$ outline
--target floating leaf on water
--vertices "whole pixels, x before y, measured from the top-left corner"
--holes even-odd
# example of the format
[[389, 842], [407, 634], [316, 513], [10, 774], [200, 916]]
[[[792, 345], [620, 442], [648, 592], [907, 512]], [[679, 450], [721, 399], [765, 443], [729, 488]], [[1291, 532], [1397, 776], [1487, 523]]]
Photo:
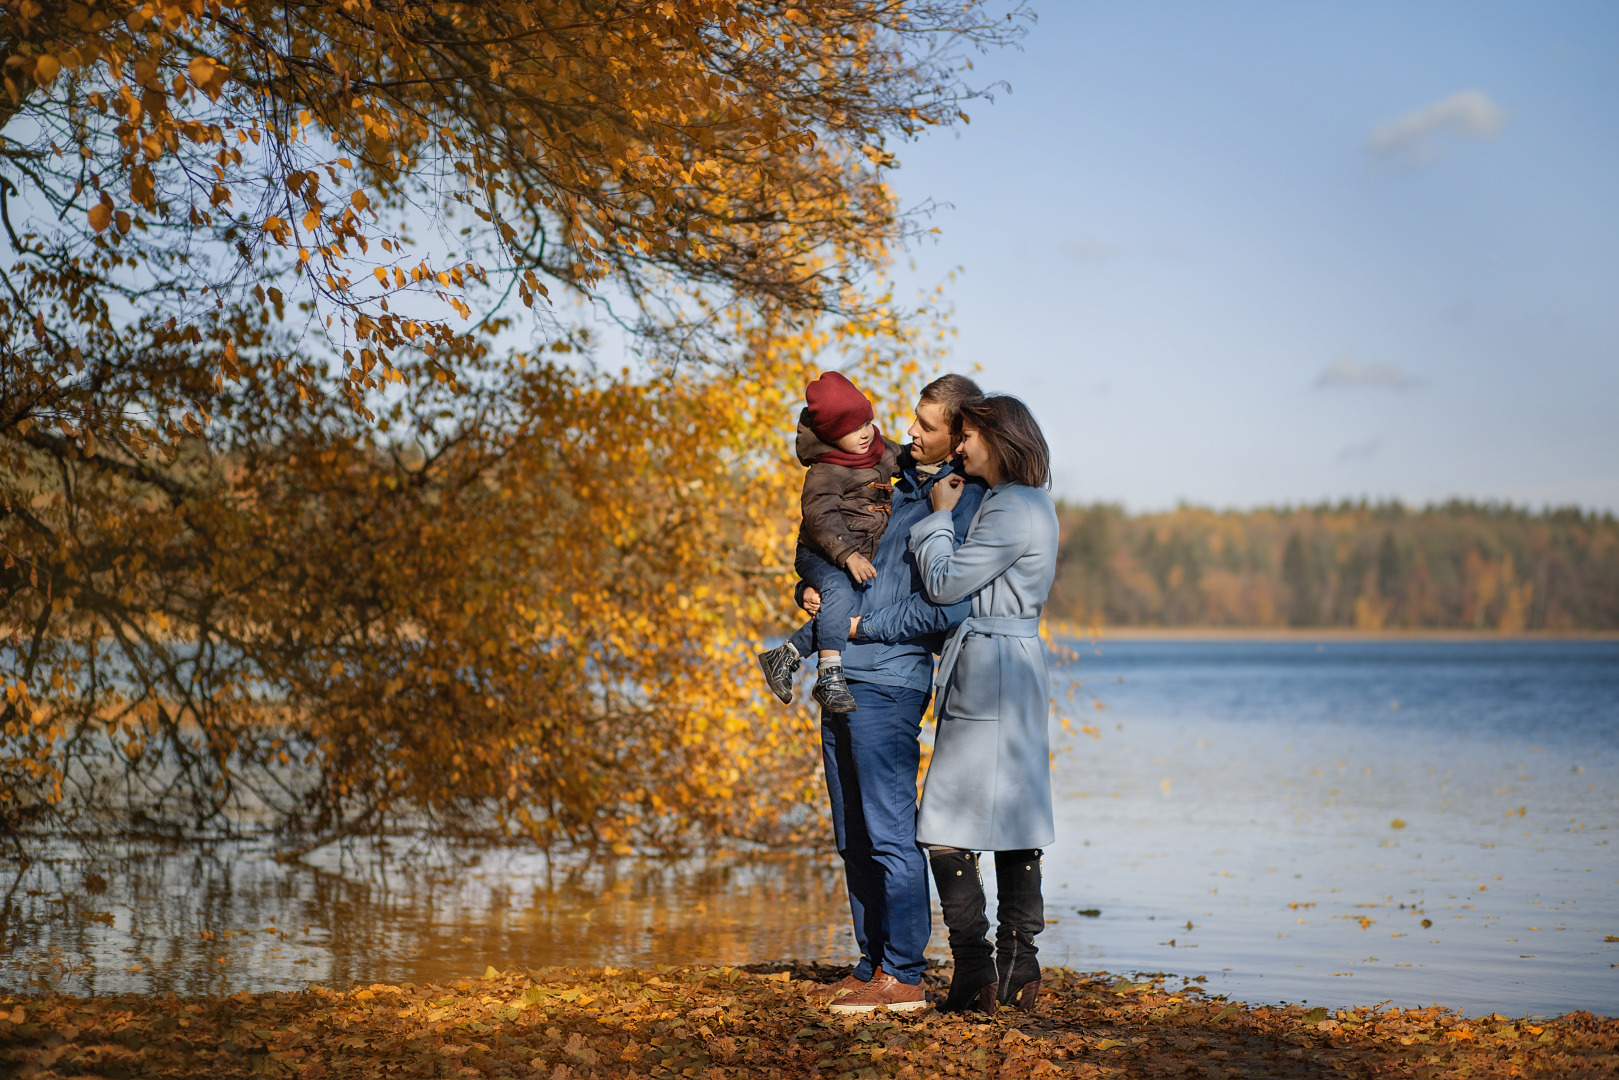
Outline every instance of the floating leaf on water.
[[1404, 819], [1400, 818], [1395, 818], [1390, 823], [1390, 828], [1397, 830], [1401, 830], [1406, 827], [1406, 823]]

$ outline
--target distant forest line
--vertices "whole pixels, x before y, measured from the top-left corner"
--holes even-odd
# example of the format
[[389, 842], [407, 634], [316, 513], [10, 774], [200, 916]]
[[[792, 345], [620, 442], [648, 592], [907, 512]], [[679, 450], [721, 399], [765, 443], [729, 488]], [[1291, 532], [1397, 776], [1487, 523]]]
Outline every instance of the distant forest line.
[[1115, 504], [1058, 504], [1062, 538], [1058, 574], [1047, 610], [1051, 616], [1082, 625], [1192, 627], [1329, 627], [1373, 631], [1389, 629], [1472, 629], [1505, 632], [1619, 630], [1619, 520], [1612, 514], [1570, 508], [1536, 512], [1508, 505], [1457, 500], [1416, 509], [1397, 503], [1353, 502], [1224, 512], [1187, 505], [1162, 513], [1130, 514]]

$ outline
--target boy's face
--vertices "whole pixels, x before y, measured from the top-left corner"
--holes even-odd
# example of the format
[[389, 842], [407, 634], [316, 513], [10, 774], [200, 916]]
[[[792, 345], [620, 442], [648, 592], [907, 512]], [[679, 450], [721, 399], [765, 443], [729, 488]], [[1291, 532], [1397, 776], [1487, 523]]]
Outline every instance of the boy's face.
[[943, 461], [950, 456], [952, 451], [950, 426], [941, 405], [935, 402], [919, 401], [916, 408], [916, 418], [907, 433], [912, 440], [912, 456], [919, 464], [930, 465]]
[[876, 429], [874, 423], [869, 422], [861, 427], [837, 439], [834, 444], [837, 449], [853, 454], [863, 454], [868, 450], [876, 434]]

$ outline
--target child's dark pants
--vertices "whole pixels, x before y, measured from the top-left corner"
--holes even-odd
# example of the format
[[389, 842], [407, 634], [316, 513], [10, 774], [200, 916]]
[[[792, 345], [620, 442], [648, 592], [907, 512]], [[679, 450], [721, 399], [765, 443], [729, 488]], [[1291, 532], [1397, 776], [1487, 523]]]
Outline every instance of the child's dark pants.
[[795, 561], [795, 569], [802, 579], [818, 591], [821, 598], [821, 606], [817, 615], [805, 624], [789, 639], [800, 655], [807, 657], [818, 650], [843, 651], [848, 647], [849, 621], [857, 612], [857, 587], [848, 573], [805, 545], [799, 545]]

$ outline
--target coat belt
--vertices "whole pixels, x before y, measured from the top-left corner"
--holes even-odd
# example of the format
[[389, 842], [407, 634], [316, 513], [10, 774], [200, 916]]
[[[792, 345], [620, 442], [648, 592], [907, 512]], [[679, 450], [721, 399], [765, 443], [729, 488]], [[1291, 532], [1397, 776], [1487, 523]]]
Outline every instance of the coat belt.
[[935, 682], [937, 697], [934, 714], [942, 715], [945, 695], [965, 638], [972, 634], [1026, 638], [1036, 638], [1039, 634], [1039, 617], [1026, 618], [1003, 616], [969, 616], [959, 625], [947, 640], [942, 650]]

